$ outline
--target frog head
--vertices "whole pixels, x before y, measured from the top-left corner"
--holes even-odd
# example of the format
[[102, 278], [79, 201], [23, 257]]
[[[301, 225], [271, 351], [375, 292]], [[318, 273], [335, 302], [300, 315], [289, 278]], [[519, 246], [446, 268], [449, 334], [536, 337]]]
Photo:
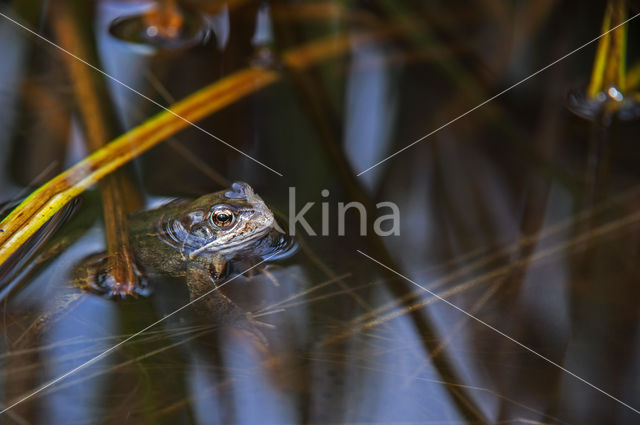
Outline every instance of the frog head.
[[264, 236], [272, 230], [274, 223], [274, 215], [260, 198], [248, 184], [241, 182], [234, 182], [230, 189], [203, 196], [188, 204], [180, 211], [170, 216], [163, 218], [161, 225], [164, 229], [163, 238], [165, 242], [192, 258], [196, 256], [229, 255], [242, 250], [248, 245]]

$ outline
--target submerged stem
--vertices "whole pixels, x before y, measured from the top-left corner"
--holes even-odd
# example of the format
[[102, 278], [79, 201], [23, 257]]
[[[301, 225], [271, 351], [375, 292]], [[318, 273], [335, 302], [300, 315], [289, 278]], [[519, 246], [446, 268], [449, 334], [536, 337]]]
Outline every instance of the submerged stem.
[[[108, 251], [108, 283], [110, 294], [126, 295], [134, 293], [140, 281], [135, 265], [134, 258], [129, 241], [127, 218], [128, 211], [140, 207], [142, 200], [125, 170], [118, 169], [99, 183], [102, 200]], [[117, 122], [112, 101], [109, 95], [106, 82], [101, 74], [94, 73], [82, 63], [67, 55], [62, 55], [72, 81], [79, 116], [84, 128], [85, 140], [91, 151], [97, 151], [120, 132], [111, 123]], [[92, 28], [84, 28], [80, 21], [79, 16], [87, 6], [74, 2], [56, 2], [53, 11], [53, 26], [58, 40], [65, 49], [75, 51], [77, 55], [87, 59], [92, 63], [99, 62], [92, 40]]]

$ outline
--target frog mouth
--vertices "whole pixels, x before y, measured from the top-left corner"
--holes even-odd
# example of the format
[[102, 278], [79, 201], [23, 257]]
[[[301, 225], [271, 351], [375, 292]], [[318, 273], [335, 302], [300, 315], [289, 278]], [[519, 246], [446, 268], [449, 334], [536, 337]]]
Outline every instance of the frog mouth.
[[245, 236], [239, 240], [235, 241], [231, 240], [226, 242], [222, 245], [217, 245], [221, 242], [217, 240], [210, 241], [194, 250], [189, 252], [189, 257], [192, 258], [198, 255], [209, 253], [213, 253], [225, 255], [234, 254], [240, 251], [250, 250], [250, 247], [254, 241], [261, 239], [269, 233], [270, 228], [266, 228], [261, 231], [256, 232], [248, 236]]

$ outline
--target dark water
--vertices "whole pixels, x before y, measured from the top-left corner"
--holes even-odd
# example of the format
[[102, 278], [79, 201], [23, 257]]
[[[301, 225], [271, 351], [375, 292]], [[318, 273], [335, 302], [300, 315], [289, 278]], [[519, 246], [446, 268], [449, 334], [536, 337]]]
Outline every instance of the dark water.
[[[365, 173], [356, 175], [600, 34], [604, 3], [586, 11], [581, 2], [515, 2], [485, 1], [428, 3], [379, 1], [345, 3], [191, 2], [175, 40], [158, 39], [138, 15], [148, 6], [137, 2], [69, 2], [76, 23], [95, 44], [99, 68], [163, 106], [250, 65], [278, 71], [280, 80], [197, 123], [202, 128], [277, 171], [281, 177], [195, 128], [185, 129], [137, 158], [129, 170], [148, 207], [175, 197], [193, 197], [223, 189], [231, 180], [247, 181], [285, 221], [293, 187], [297, 211], [314, 201], [305, 217], [317, 236], [298, 225], [299, 252], [249, 276], [233, 276], [220, 291], [259, 322], [266, 345], [242, 327], [196, 319], [186, 310], [171, 314], [190, 300], [185, 285], [168, 279], [155, 280], [149, 298], [113, 300], [78, 292], [68, 286], [74, 265], [91, 253], [105, 250], [101, 200], [96, 187], [85, 192], [71, 219], [3, 278], [0, 326], [0, 402], [3, 408], [18, 403], [0, 416], [2, 424], [219, 424], [351, 423], [366, 424], [634, 424], [640, 422], [640, 212], [638, 122], [631, 119], [588, 120], [569, 111], [567, 95], [586, 86], [597, 45], [590, 45]], [[22, 196], [87, 155], [85, 135], [63, 53], [0, 17], [3, 59], [0, 65], [1, 143], [0, 193], [4, 201]], [[160, 108], [113, 81], [106, 82], [118, 135], [157, 113]], [[1, 11], [57, 42], [55, 2], [4, 2]], [[331, 36], [349, 39], [344, 51], [302, 71], [286, 65], [286, 51]], [[375, 203], [395, 202], [400, 212], [399, 235], [376, 236], [373, 222], [387, 211]], [[340, 236], [338, 203], [353, 201], [366, 206], [366, 237], [357, 213], [350, 209]], [[638, 22], [629, 23], [628, 68], [637, 67]], [[382, 34], [374, 42], [363, 41], [362, 34]], [[129, 337], [172, 314], [134, 338]], [[433, 296], [434, 292], [466, 313]]]

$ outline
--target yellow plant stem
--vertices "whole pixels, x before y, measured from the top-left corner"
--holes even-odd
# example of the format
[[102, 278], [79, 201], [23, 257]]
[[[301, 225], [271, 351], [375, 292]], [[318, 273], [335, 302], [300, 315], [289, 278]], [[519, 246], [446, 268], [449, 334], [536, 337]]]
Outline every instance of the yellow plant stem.
[[626, 76], [626, 87], [627, 91], [632, 92], [637, 91], [640, 87], [640, 62], [636, 62], [628, 72]]
[[[4, 263], [18, 248], [68, 202], [124, 164], [193, 123], [277, 81], [281, 76], [278, 72], [263, 68], [246, 68], [221, 79], [185, 98], [114, 140], [43, 185], [27, 198], [0, 223], [0, 265]], [[283, 53], [282, 58], [285, 65], [302, 70], [347, 52], [354, 42], [360, 44], [373, 42], [407, 29], [405, 24], [390, 24], [378, 30], [348, 34], [335, 35], [297, 47]]]
[[274, 72], [261, 69], [247, 69], [231, 75], [197, 92], [172, 106], [168, 111], [161, 112], [149, 120], [121, 136], [40, 187], [27, 198], [0, 223], [0, 264], [4, 263], [19, 247], [69, 201], [113, 171], [163, 140], [198, 120], [275, 81], [279, 76]]
[[587, 90], [587, 94], [589, 98], [593, 99], [600, 93], [614, 87], [623, 93], [625, 89], [626, 48], [627, 26], [623, 25], [610, 32], [606, 32], [623, 22], [626, 18], [626, 4], [625, 0], [610, 0], [607, 5], [602, 27], [602, 33], [606, 33], [600, 40], [598, 44], [590, 81]]

